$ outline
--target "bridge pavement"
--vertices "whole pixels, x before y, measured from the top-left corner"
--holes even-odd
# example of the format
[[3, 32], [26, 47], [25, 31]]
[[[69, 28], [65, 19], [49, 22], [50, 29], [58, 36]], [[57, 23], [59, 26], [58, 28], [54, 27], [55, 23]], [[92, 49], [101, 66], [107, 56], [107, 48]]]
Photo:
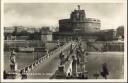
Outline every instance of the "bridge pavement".
[[61, 50], [59, 49], [56, 50], [58, 51], [54, 51], [53, 54], [54, 55], [52, 55], [47, 59], [45, 60], [40, 64], [28, 73], [27, 72], [28, 76], [28, 79], [49, 79], [55, 72], [58, 68], [58, 66], [60, 63], [59, 54], [62, 52], [60, 51], [65, 49], [65, 48], [71, 45], [70, 42], [67, 46], [61, 47]]

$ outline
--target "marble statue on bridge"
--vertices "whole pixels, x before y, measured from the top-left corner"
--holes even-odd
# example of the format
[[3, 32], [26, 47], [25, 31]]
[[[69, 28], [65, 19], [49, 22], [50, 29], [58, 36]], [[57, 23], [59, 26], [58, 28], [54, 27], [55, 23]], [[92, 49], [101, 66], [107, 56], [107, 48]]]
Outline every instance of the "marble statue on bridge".
[[17, 69], [16, 56], [15, 57], [16, 53], [13, 49], [11, 52], [10, 59], [11, 64], [10, 65], [11, 71], [14, 71], [14, 73]]

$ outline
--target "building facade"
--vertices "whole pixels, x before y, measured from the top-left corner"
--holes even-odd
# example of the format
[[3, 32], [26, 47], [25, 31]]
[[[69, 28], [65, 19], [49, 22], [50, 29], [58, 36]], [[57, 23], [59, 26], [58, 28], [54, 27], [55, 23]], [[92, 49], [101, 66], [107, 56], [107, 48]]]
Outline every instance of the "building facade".
[[78, 4], [78, 9], [73, 11], [70, 15], [70, 18], [68, 19], [63, 19], [59, 20], [59, 31], [62, 32], [83, 32], [87, 33], [99, 31], [101, 26], [100, 20], [99, 19], [91, 18], [87, 18], [86, 15], [85, 11], [80, 9], [80, 7]]
[[48, 41], [52, 41], [52, 33], [48, 27], [44, 28], [41, 28], [40, 33], [41, 37], [41, 41], [45, 41], [43, 42]]

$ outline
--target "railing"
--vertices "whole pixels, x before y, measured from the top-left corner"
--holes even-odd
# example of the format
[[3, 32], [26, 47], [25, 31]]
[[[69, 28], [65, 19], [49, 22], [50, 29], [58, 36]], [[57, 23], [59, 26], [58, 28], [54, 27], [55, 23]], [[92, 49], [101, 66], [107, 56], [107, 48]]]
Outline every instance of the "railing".
[[87, 41], [87, 46], [93, 47], [96, 51], [102, 51], [93, 45], [89, 43], [92, 43], [88, 41]]
[[58, 54], [62, 53], [60, 52], [62, 51], [66, 51], [64, 50], [68, 49], [68, 47], [72, 44], [70, 43], [66, 43], [66, 45], [62, 45], [64, 46], [58, 48], [53, 51], [52, 51], [48, 54], [42, 57], [35, 61], [30, 65], [29, 65], [26, 67], [20, 70], [21, 75], [23, 73], [25, 73], [30, 72], [33, 68], [34, 70], [34, 68], [45, 60], [47, 59], [54, 54], [54, 53], [59, 52]]

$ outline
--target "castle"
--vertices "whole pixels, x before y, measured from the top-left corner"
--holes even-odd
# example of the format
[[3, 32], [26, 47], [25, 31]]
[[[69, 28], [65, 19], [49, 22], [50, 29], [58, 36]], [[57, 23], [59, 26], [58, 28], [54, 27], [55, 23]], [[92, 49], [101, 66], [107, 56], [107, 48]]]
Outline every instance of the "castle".
[[80, 9], [80, 5], [78, 5], [78, 9], [73, 11], [70, 15], [70, 18], [68, 19], [63, 19], [59, 20], [59, 31], [62, 32], [79, 32], [82, 33], [80, 32], [86, 33], [95, 32], [100, 30], [101, 24], [99, 19], [91, 18], [87, 18], [86, 15], [85, 11]]
[[54, 32], [53, 35], [53, 39], [58, 40], [56, 39], [60, 40], [64, 40], [64, 39], [68, 40], [73, 39], [77, 39], [78, 37], [82, 37], [82, 39], [84, 39], [90, 37], [93, 39], [95, 39], [96, 34], [95, 36], [91, 34], [100, 32], [101, 22], [99, 19], [93, 18], [87, 18], [86, 15], [85, 11], [80, 9], [80, 5], [78, 5], [78, 9], [73, 11], [72, 13], [71, 11], [70, 18], [68, 19], [60, 19], [59, 22], [59, 30], [58, 32]]

